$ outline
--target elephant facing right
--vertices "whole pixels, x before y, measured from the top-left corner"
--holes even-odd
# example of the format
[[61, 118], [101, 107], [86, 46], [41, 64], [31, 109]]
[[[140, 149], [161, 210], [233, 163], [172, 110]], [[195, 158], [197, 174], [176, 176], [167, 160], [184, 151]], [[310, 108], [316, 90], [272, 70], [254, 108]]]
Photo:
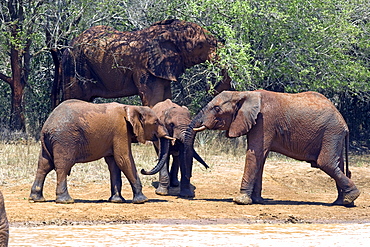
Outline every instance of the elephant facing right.
[[[226, 136], [232, 138], [247, 134], [247, 151], [244, 172], [239, 195], [234, 198], [234, 202], [241, 204], [264, 203], [261, 196], [262, 186], [262, 175], [265, 162], [269, 152], [274, 151], [298, 160], [310, 162], [311, 166], [319, 168], [335, 180], [338, 192], [338, 196], [334, 204], [339, 205], [351, 205], [361, 193], [350, 178], [350, 173], [348, 169], [348, 136], [349, 130], [345, 121], [333, 104], [324, 96], [315, 92], [307, 92], [294, 94], [273, 92], [264, 90], [237, 92], [224, 91], [211, 100], [194, 118], [188, 128], [188, 139], [184, 141], [192, 144], [196, 132], [206, 129], [219, 130], [226, 130]], [[192, 158], [192, 150], [188, 149], [186, 154], [187, 160]], [[344, 154], [347, 161], [346, 175], [344, 169]]]

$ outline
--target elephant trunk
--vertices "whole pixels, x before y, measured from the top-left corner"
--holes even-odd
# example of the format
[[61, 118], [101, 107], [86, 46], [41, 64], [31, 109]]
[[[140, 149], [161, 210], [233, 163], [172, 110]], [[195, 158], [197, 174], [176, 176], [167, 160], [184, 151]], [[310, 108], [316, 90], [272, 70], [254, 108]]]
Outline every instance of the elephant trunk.
[[[188, 196], [193, 194], [190, 189], [190, 179], [192, 175], [193, 159], [196, 156], [194, 148], [194, 142], [196, 134], [196, 132], [192, 129], [201, 125], [201, 118], [199, 114], [198, 114], [189, 125], [186, 130], [184, 134], [184, 158], [183, 156], [185, 166], [183, 169], [181, 179], [181, 187], [180, 196]], [[200, 162], [205, 165], [205, 162]]]
[[160, 152], [159, 156], [159, 160], [156, 166], [150, 171], [145, 171], [143, 168], [140, 172], [144, 175], [153, 175], [157, 173], [163, 168], [167, 161], [169, 153], [169, 140], [163, 137], [161, 138], [160, 139], [160, 148], [159, 152]]

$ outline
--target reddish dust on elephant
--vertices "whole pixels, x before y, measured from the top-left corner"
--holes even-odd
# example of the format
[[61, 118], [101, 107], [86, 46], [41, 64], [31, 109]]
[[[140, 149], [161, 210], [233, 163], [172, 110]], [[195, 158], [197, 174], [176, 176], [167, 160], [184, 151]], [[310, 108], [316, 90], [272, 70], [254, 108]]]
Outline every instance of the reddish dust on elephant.
[[[244, 171], [239, 195], [234, 198], [234, 202], [241, 204], [264, 203], [262, 196], [262, 178], [265, 161], [270, 151], [278, 152], [292, 158], [310, 163], [312, 167], [319, 168], [335, 180], [338, 193], [334, 205], [351, 205], [361, 193], [350, 178], [350, 173], [348, 167], [348, 150], [349, 146], [348, 136], [349, 130], [342, 116], [332, 103], [324, 96], [315, 92], [306, 92], [294, 94], [273, 92], [264, 90], [235, 92], [224, 91], [211, 100], [194, 118], [190, 124], [188, 136], [194, 138], [194, 131], [200, 131], [205, 129], [216, 130], [225, 130], [227, 137], [233, 138], [246, 135], [248, 144]], [[191, 159], [191, 149], [189, 149], [187, 156]], [[189, 137], [188, 142], [193, 142]], [[344, 158], [346, 158], [346, 168]]]
[[[195, 23], [173, 19], [158, 22], [145, 29], [131, 32], [121, 32], [107, 26], [95, 26], [85, 31], [73, 40], [63, 54], [60, 74], [56, 81], [57, 85], [53, 87], [56, 91], [52, 93], [54, 105], [58, 105], [59, 101], [73, 98], [90, 101], [97, 97], [112, 98], [140, 95], [143, 105], [152, 107], [157, 103], [172, 98], [171, 87], [171, 82], [176, 82], [186, 69], [206, 61], [217, 62], [216, 50], [218, 41], [206, 30]], [[226, 70], [221, 70], [223, 80], [216, 83], [215, 92], [231, 88], [231, 80]]]
[[51, 170], [55, 170], [57, 175], [56, 203], [73, 203], [74, 201], [69, 194], [67, 187], [67, 177], [75, 163], [85, 163], [104, 158], [110, 171], [111, 189], [111, 196], [109, 200], [113, 202], [124, 202], [125, 200], [121, 195], [122, 182], [121, 177], [121, 170], [129, 181], [133, 194], [133, 203], [143, 203], [149, 199], [142, 193], [142, 187], [131, 151], [131, 142], [158, 141], [160, 148], [159, 161], [157, 165], [150, 173], [158, 172], [164, 165], [167, 159], [169, 146], [169, 141], [165, 138], [170, 138], [166, 129], [151, 109], [145, 106], [134, 106], [115, 103], [97, 104], [90, 103], [79, 100], [67, 100], [57, 106], [46, 121], [41, 132], [41, 147], [36, 177], [28, 200], [35, 202], [41, 202], [45, 201], [43, 194], [44, 180]]

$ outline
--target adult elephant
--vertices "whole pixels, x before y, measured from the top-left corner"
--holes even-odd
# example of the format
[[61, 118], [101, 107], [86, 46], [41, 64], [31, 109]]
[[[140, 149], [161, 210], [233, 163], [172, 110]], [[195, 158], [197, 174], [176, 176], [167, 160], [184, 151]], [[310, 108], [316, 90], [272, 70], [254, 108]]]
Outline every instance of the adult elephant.
[[6, 214], [4, 202], [4, 198], [0, 190], [0, 246], [8, 246], [9, 232], [9, 226]]
[[[186, 131], [191, 121], [190, 113], [187, 107], [176, 104], [169, 99], [165, 100], [165, 101], [157, 103], [152, 109], [156, 114], [159, 119], [165, 126], [170, 136], [176, 140], [174, 141], [170, 147], [169, 154], [172, 155], [172, 163], [170, 171], [169, 168], [169, 156], [167, 163], [161, 170], [159, 174], [159, 185], [156, 190], [156, 193], [160, 195], [167, 195], [169, 187], [178, 187], [180, 184], [180, 197], [194, 197], [194, 193], [187, 184], [184, 185], [178, 181], [178, 173], [180, 168], [181, 174], [181, 181], [188, 181], [185, 177], [187, 173], [185, 169], [191, 165], [185, 165], [185, 158], [184, 154], [185, 150], [184, 144]], [[193, 153], [193, 157], [207, 168], [209, 167], [194, 149]], [[156, 150], [158, 150], [158, 143], [156, 143]]]
[[44, 202], [43, 187], [46, 176], [51, 170], [55, 169], [57, 177], [56, 198], [56, 203], [73, 203], [74, 201], [68, 193], [66, 176], [70, 174], [72, 166], [76, 163], [83, 163], [97, 160], [104, 157], [109, 169], [111, 178], [111, 196], [108, 201], [117, 202], [124, 202], [121, 192], [122, 183], [121, 176], [121, 170], [130, 182], [133, 193], [133, 203], [143, 203], [148, 200], [142, 193], [142, 187], [131, 152], [131, 143], [139, 141], [143, 143], [147, 140], [159, 140], [160, 146], [159, 163], [149, 172], [153, 174], [162, 169], [168, 157], [169, 141], [165, 138], [174, 139], [169, 137], [166, 129], [151, 109], [145, 106], [132, 106], [115, 103], [95, 104], [79, 100], [67, 100], [54, 109], [46, 121], [41, 132], [41, 149], [35, 181], [31, 189], [29, 200], [35, 202]]
[[[71, 41], [70, 47], [64, 51], [62, 58], [61, 78], [56, 80], [60, 85], [54, 86], [53, 98], [55, 96], [54, 105], [58, 104], [59, 98], [58, 94], [61, 87], [62, 95], [60, 99], [64, 100], [73, 98], [88, 101], [92, 101], [95, 97], [112, 98], [136, 95], [140, 95], [143, 105], [152, 107], [157, 103], [166, 99], [171, 99], [171, 81], [177, 81], [180, 75], [188, 68], [206, 61], [213, 61], [216, 57], [217, 40], [206, 30], [194, 23], [173, 19], [158, 22], [145, 29], [131, 32], [120, 32], [108, 26], [93, 26]], [[224, 79], [216, 85], [215, 92], [231, 88], [229, 77], [224, 69], [222, 73]]]
[[[338, 192], [338, 196], [334, 204], [343, 205], [350, 205], [361, 194], [351, 180], [348, 168], [348, 128], [342, 116], [332, 103], [324, 96], [315, 92], [307, 92], [295, 94], [279, 93], [262, 90], [244, 92], [222, 92], [206, 105], [195, 117], [189, 127], [189, 137], [186, 142], [196, 135], [193, 131], [198, 131], [206, 129], [219, 130], [226, 130], [226, 136], [231, 138], [246, 135], [248, 144], [244, 172], [239, 195], [234, 198], [235, 203], [241, 204], [264, 203], [261, 194], [263, 169], [268, 153], [274, 151], [298, 160], [310, 162], [312, 166], [322, 170], [335, 180]], [[344, 173], [344, 155], [345, 153], [347, 167], [346, 171], [347, 177]], [[190, 160], [191, 151], [189, 148], [186, 154]]]

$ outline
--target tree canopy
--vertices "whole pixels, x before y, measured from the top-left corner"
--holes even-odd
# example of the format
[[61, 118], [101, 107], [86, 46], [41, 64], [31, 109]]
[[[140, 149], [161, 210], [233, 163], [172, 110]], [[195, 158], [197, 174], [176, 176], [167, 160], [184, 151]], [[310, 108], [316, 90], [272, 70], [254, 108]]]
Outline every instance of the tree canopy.
[[[57, 59], [70, 40], [89, 27], [102, 24], [111, 26], [121, 31], [130, 31], [144, 28], [157, 21], [174, 18], [195, 22], [208, 30], [224, 44], [218, 50], [221, 67], [227, 68], [237, 90], [265, 89], [284, 92], [318, 91], [331, 99], [344, 116], [350, 128], [353, 147], [365, 148], [370, 146], [370, 34], [370, 2], [366, 0], [330, 0], [326, 1], [310, 0], [262, 0], [256, 1], [234, 0], [230, 1], [216, 0], [139, 0], [77, 0], [41, 0], [35, 1], [3, 0], [0, 7], [0, 122], [2, 129], [14, 129], [14, 117], [17, 112], [13, 104], [15, 92], [12, 85], [17, 79], [24, 87], [21, 99], [20, 111], [24, 114], [24, 127], [19, 128], [36, 137], [43, 123], [51, 110], [50, 103], [55, 67], [52, 59]], [[194, 113], [207, 103], [211, 96], [204, 91], [208, 83], [212, 89], [212, 83], [218, 80], [219, 66], [206, 63], [190, 69], [184, 74], [180, 82], [173, 85], [174, 99], [177, 103], [186, 104]], [[124, 102], [138, 102], [138, 99], [118, 99]], [[14, 64], [18, 64], [21, 69], [17, 73], [14, 69]]]

